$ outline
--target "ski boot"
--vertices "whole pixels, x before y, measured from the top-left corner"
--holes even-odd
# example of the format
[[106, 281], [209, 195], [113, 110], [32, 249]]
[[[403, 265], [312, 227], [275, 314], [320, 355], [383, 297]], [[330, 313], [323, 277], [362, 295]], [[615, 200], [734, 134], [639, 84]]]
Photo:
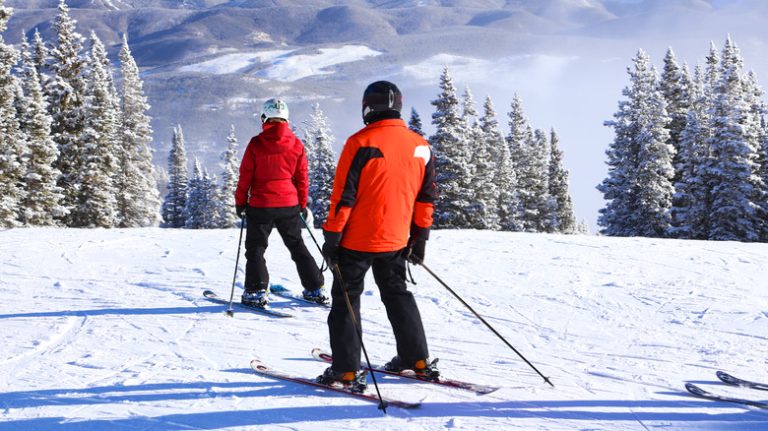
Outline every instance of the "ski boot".
[[316, 382], [326, 385], [331, 386], [338, 384], [351, 391], [362, 393], [367, 389], [367, 371], [360, 371], [338, 372], [329, 367], [324, 372], [324, 373], [316, 378]]
[[241, 299], [241, 303], [245, 305], [258, 307], [265, 308], [269, 302], [267, 289], [263, 290], [257, 290], [251, 292], [247, 291], [243, 293]]
[[326, 294], [324, 286], [314, 289], [304, 289], [302, 293], [303, 298], [306, 300], [318, 303], [323, 305], [327, 304], [331, 301]]
[[398, 356], [396, 356], [384, 365], [384, 369], [388, 371], [399, 373], [406, 371], [411, 371], [416, 375], [422, 377], [426, 380], [436, 381], [440, 378], [440, 373], [437, 367], [438, 358], [428, 363], [426, 359], [421, 359], [411, 363], [407, 363]]

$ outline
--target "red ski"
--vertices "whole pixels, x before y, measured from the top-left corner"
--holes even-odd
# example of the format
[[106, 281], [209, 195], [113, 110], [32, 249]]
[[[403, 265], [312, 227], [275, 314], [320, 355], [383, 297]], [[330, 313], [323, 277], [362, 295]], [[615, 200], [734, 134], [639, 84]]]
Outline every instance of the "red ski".
[[[364, 365], [363, 367], [368, 370], [373, 372], [401, 377], [427, 383], [431, 383], [453, 388], [466, 390], [474, 392], [479, 395], [483, 395], [491, 393], [499, 389], [499, 387], [460, 381], [440, 377], [436, 380], [429, 379], [423, 376], [420, 376], [408, 370], [401, 372], [396, 372], [385, 370], [383, 366], [372, 365], [372, 369]], [[312, 349], [312, 356], [317, 360], [328, 363], [332, 363], [332, 355], [319, 348]]]
[[[274, 369], [257, 359], [253, 359], [250, 364], [252, 369], [258, 374], [269, 377], [286, 381], [302, 384], [320, 389], [339, 393], [351, 396], [360, 399], [376, 403], [377, 404], [384, 403], [384, 407], [393, 406], [405, 409], [412, 409], [417, 408], [422, 404], [419, 402], [408, 402], [384, 398], [380, 401], [375, 394], [367, 392], [356, 392], [348, 389], [342, 386], [330, 386], [325, 384], [319, 383], [313, 379], [291, 375]], [[379, 409], [383, 408], [380, 404]]]

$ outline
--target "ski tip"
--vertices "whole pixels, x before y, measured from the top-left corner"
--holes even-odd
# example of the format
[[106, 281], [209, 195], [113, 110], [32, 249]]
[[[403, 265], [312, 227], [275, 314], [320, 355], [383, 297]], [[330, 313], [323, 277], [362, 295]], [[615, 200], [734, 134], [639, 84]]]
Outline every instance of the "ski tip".
[[216, 294], [211, 290], [206, 289], [206, 290], [203, 291], [203, 295], [206, 296], [216, 296]]

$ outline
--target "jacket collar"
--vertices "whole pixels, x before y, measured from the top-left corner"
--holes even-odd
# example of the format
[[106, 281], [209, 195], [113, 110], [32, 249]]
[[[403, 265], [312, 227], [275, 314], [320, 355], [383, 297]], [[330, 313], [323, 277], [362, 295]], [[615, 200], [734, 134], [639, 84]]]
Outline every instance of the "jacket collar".
[[403, 119], [398, 118], [396, 119], [386, 119], [377, 121], [366, 125], [366, 129], [382, 127], [393, 126], [400, 126], [405, 127], [405, 123]]

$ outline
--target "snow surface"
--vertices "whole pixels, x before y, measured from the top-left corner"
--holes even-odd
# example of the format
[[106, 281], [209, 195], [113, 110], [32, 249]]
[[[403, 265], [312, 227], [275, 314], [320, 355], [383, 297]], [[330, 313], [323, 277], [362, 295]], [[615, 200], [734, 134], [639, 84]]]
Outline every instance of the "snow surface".
[[291, 82], [311, 76], [333, 74], [328, 68], [341, 64], [348, 63], [380, 55], [381, 53], [361, 45], [346, 45], [336, 48], [320, 48], [317, 53], [309, 54], [293, 54], [295, 50], [275, 50], [250, 53], [233, 53], [220, 56], [210, 60], [181, 67], [180, 70], [184, 72], [194, 72], [215, 74], [242, 73], [247, 72], [249, 68], [263, 63], [267, 63], [254, 74], [267, 79], [283, 82]]
[[[758, 399], [768, 399], [768, 393], [718, 385], [713, 372], [721, 368], [741, 377], [768, 382], [765, 345], [768, 338], [768, 244], [755, 244], [466, 231], [434, 231], [427, 249], [427, 263], [557, 386], [552, 389], [420, 267], [412, 268], [418, 284], [413, 287], [424, 321], [432, 355], [439, 358], [444, 376], [503, 386], [499, 391], [485, 396], [391, 378], [379, 378], [383, 394], [424, 403], [419, 410], [390, 409], [386, 417], [371, 403], [254, 375], [248, 366], [254, 356], [274, 366], [308, 376], [320, 375], [325, 365], [310, 359], [312, 347], [328, 348], [326, 310], [274, 299], [274, 308], [296, 314], [296, 318], [280, 320], [237, 309], [233, 319], [224, 314], [225, 307], [205, 300], [200, 292], [209, 288], [228, 298], [235, 262], [237, 229], [200, 231], [161, 229], [91, 230], [34, 228], [0, 231], [0, 413], [0, 430], [176, 430], [199, 429], [262, 430], [703, 430], [768, 430], [768, 411], [694, 398], [685, 394], [682, 383], [690, 380], [715, 391]], [[369, 275], [362, 311], [366, 345], [374, 363], [382, 363], [395, 354], [393, 336], [377, 291]], [[267, 257], [274, 281], [296, 287], [298, 278], [286, 250], [275, 233]], [[309, 246], [320, 256], [305, 231]]]

